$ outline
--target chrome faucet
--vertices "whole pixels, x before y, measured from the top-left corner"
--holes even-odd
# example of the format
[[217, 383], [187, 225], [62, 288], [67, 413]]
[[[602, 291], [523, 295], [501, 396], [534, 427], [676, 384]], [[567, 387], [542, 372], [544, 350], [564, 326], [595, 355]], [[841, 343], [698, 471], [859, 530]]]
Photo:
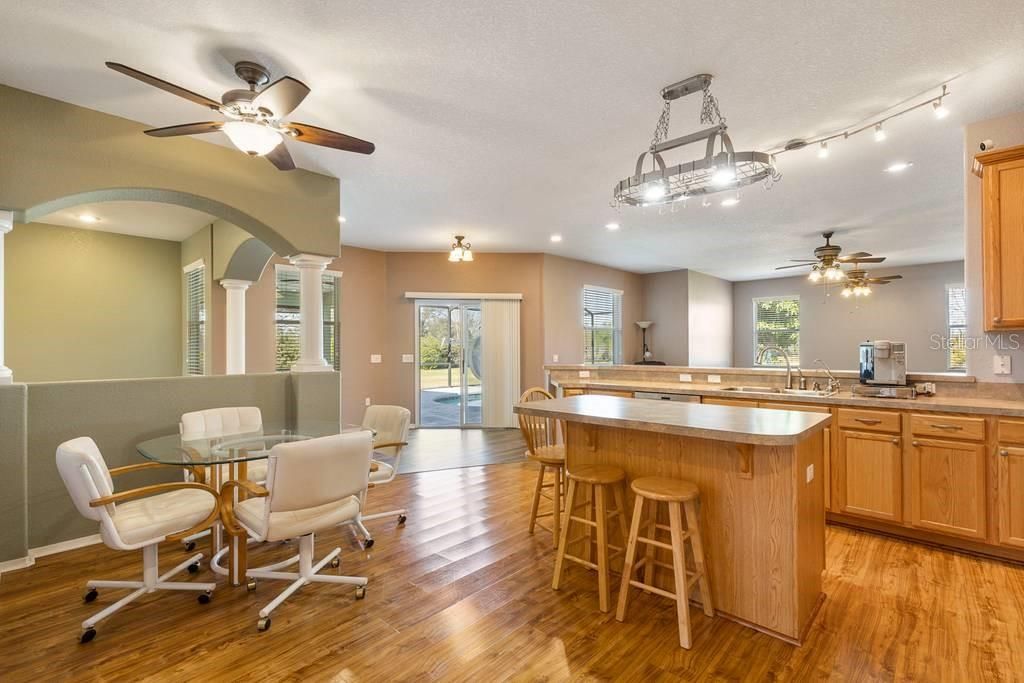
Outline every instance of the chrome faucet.
[[828, 393], [838, 392], [840, 388], [840, 382], [833, 374], [827, 364], [821, 359], [815, 359], [815, 364], [820, 364], [827, 374], [829, 379], [828, 384]]
[[[787, 370], [786, 381], [786, 389], [792, 389], [792, 366], [788, 355], [785, 350], [778, 346], [774, 345], [769, 345], [761, 349], [758, 353], [755, 362], [759, 366], [762, 362], [764, 357], [768, 351], [775, 351], [783, 356], [785, 361]], [[807, 389], [807, 382], [801, 370], [798, 366], [797, 370], [800, 376], [800, 381], [799, 383], [800, 389]]]

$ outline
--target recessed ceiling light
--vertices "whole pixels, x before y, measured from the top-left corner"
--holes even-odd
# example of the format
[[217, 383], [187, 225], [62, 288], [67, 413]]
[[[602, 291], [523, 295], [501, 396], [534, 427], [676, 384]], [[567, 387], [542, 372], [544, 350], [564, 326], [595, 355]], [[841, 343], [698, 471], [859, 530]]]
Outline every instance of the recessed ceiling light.
[[897, 162], [892, 164], [885, 169], [885, 172], [892, 173], [898, 173], [903, 171], [912, 166], [914, 162]]
[[347, 221], [346, 217], [341, 215], [339, 215], [338, 218], [338, 222], [341, 223], [346, 223]]
[[561, 242], [563, 237], [559, 234], [552, 234], [550, 237], [550, 241], [556, 243]]
[[90, 214], [82, 214], [77, 217], [81, 222], [93, 224], [93, 223], [97, 223], [101, 220], [97, 216]]
[[737, 205], [741, 200], [737, 197], [727, 197], [720, 202], [721, 206], [725, 207], [729, 207]]
[[620, 228], [620, 224], [616, 222], [610, 222], [605, 225], [606, 229], [613, 231], [621, 229]]

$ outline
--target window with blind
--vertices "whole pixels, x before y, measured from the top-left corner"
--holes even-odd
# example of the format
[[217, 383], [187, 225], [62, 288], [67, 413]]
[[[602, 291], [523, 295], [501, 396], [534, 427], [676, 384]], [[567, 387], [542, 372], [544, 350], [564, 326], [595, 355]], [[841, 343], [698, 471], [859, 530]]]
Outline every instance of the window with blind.
[[622, 330], [621, 316], [622, 292], [601, 287], [583, 286], [584, 364], [611, 364], [621, 362]]
[[188, 267], [184, 272], [185, 292], [185, 306], [186, 328], [184, 371], [185, 375], [205, 375], [205, 367], [206, 308], [205, 303], [205, 266], [201, 262]]
[[754, 364], [761, 367], [784, 366], [786, 362], [780, 353], [768, 352], [759, 364], [756, 360], [763, 349], [769, 346], [777, 346], [785, 351], [794, 367], [798, 367], [800, 360], [800, 298], [795, 296], [757, 298], [753, 299], [754, 328]]
[[962, 285], [947, 287], [947, 324], [948, 328], [947, 365], [949, 370], [966, 372], [966, 291]]
[[[276, 347], [276, 370], [281, 371], [288, 371], [300, 357], [300, 296], [299, 273], [296, 269], [278, 267], [276, 271], [276, 302], [275, 325]], [[340, 370], [340, 346], [339, 342], [340, 308], [340, 296], [336, 274], [326, 272], [322, 277], [323, 317], [323, 345], [325, 360], [336, 370]]]

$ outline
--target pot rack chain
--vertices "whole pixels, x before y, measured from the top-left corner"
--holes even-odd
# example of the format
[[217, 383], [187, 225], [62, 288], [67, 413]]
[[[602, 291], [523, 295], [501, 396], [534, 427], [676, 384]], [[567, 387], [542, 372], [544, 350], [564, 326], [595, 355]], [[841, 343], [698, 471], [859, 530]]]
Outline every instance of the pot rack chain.
[[700, 117], [700, 123], [706, 125], [718, 124], [725, 126], [727, 121], [720, 112], [718, 100], [710, 91], [710, 81], [703, 87], [703, 94], [702, 107]]
[[650, 147], [652, 155], [657, 145], [667, 140], [670, 121], [671, 100], [665, 100], [662, 111], [656, 125]]

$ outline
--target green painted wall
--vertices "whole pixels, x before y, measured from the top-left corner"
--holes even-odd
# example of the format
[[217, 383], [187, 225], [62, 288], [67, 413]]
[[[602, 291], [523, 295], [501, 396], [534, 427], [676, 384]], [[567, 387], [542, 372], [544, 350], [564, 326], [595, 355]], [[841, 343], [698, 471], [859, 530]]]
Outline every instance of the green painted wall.
[[35, 223], [15, 226], [5, 240], [6, 364], [16, 369], [16, 380], [27, 382], [174, 376], [181, 373], [182, 334], [181, 329], [181, 246], [178, 242], [130, 236], [83, 229]]

